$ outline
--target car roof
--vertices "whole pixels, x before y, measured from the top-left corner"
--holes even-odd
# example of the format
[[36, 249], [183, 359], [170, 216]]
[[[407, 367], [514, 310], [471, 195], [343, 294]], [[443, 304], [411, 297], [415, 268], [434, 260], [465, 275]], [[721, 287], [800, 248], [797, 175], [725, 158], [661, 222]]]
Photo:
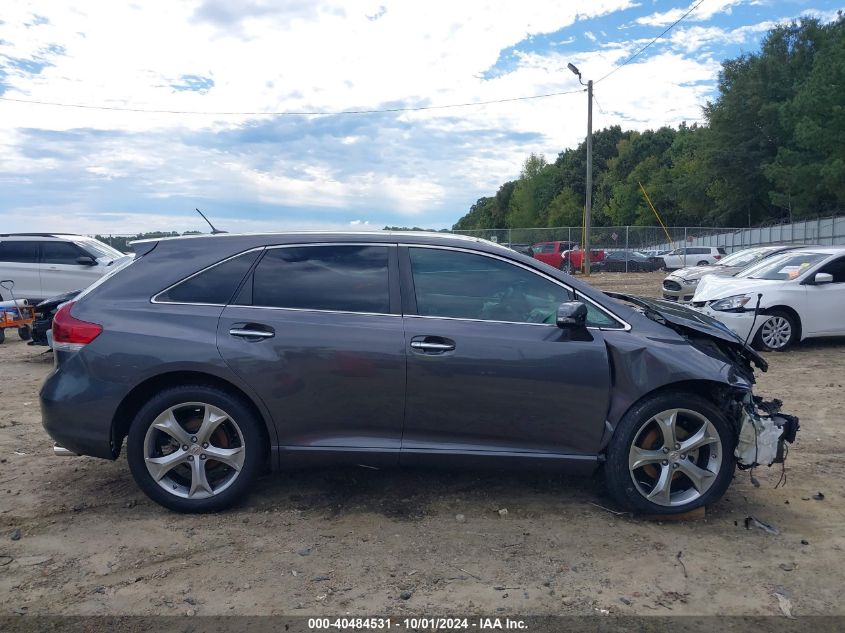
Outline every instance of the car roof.
[[232, 240], [257, 247], [275, 244], [296, 243], [301, 241], [303, 244], [319, 242], [368, 241], [389, 243], [399, 241], [415, 243], [459, 247], [474, 244], [490, 250], [511, 254], [515, 251], [499, 243], [477, 237], [458, 234], [427, 231], [404, 231], [376, 230], [374, 231], [293, 231], [285, 232], [197, 234], [182, 236], [155, 238], [132, 241], [128, 244], [138, 253], [152, 249], [157, 244], [188, 244], [197, 245], [207, 241], [210, 245], [216, 242]]
[[462, 240], [468, 242], [480, 242], [505, 247], [495, 242], [477, 237], [454, 233], [443, 233], [431, 231], [405, 231], [375, 230], [373, 231], [305, 231], [222, 233], [214, 234], [195, 234], [180, 236], [152, 238], [131, 241], [130, 244], [141, 244], [155, 242], [190, 240], [217, 240], [235, 238], [277, 238], [286, 239], [301, 236], [337, 239], [350, 236], [358, 238], [363, 237], [369, 237], [382, 238], [386, 236], [395, 237], [425, 237], [432, 239]]

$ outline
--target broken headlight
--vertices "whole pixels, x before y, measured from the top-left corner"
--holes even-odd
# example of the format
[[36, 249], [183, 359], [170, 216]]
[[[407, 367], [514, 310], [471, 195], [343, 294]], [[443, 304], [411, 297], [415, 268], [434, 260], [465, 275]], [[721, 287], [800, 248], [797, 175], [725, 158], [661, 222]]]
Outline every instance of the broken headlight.
[[751, 300], [751, 296], [747, 295], [736, 295], [715, 301], [709, 305], [710, 308], [717, 311], [737, 311], [742, 310], [747, 303]]

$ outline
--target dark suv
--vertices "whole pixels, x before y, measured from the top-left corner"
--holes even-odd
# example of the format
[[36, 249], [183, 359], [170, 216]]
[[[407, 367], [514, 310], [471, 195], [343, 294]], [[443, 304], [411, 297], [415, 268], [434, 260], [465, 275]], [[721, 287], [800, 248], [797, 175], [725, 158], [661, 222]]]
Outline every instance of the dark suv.
[[651, 513], [679, 513], [718, 499], [728, 486], [735, 467], [777, 461], [784, 440], [792, 440], [797, 423], [752, 399], [753, 363], [765, 370], [765, 361], [717, 321], [678, 305], [618, 295], [614, 299], [530, 257], [484, 240], [431, 234], [375, 233], [222, 235], [135, 242], [135, 260], [96, 283], [56, 313], [52, 334], [57, 365], [40, 391], [43, 421], [60, 454], [84, 454], [115, 460], [126, 440], [128, 464], [139, 486], [155, 501], [178, 511], [214, 511], [244, 498], [259, 471], [326, 461], [369, 465], [422, 464], [523, 465], [589, 473], [604, 465], [609, 488], [622, 505]]

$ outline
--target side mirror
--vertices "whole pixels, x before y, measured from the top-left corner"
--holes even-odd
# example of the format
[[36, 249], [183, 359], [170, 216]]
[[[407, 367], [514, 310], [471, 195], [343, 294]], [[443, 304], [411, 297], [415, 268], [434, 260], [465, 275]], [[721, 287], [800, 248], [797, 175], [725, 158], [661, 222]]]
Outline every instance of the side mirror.
[[586, 323], [588, 310], [585, 304], [579, 301], [568, 301], [560, 304], [557, 310], [556, 319], [556, 323], [559, 328], [566, 329], [580, 329], [586, 327]]
[[814, 284], [817, 285], [831, 283], [833, 282], [833, 274], [819, 272], [815, 274], [813, 281]]
[[76, 263], [80, 265], [92, 266], [97, 265], [97, 261], [94, 257], [90, 256], [81, 256], [76, 259]]

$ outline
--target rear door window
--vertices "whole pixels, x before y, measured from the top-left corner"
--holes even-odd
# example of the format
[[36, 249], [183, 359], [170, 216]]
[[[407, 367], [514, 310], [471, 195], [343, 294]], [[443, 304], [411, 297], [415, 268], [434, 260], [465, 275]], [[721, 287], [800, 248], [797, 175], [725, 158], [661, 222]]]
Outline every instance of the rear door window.
[[38, 263], [38, 248], [39, 242], [35, 241], [0, 241], [0, 262], [17, 263]]
[[386, 314], [390, 314], [389, 273], [389, 248], [385, 246], [345, 245], [325, 245], [270, 248], [256, 267], [253, 276], [251, 304], [255, 306], [311, 310]]
[[222, 305], [228, 304], [235, 292], [261, 252], [257, 250], [242, 254], [212, 266], [192, 276], [164, 291], [155, 297], [156, 302]]

